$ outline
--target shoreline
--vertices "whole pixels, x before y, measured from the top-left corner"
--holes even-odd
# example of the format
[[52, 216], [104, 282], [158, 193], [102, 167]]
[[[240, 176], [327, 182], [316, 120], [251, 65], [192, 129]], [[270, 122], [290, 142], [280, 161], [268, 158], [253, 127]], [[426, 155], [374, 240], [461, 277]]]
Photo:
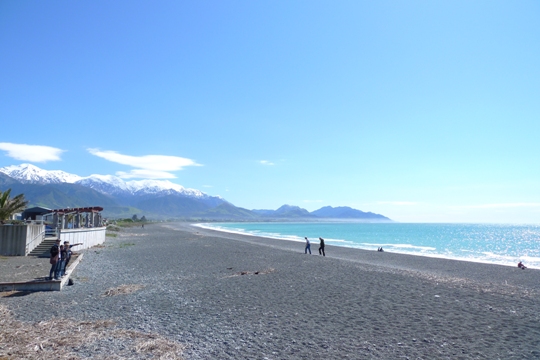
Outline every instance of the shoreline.
[[[473, 259], [456, 256], [451, 256], [440, 254], [418, 253], [414, 253], [393, 249], [391, 250], [385, 250], [385, 252], [389, 252], [396, 254], [438, 259], [468, 262], [490, 265], [494, 265], [510, 267], [517, 267], [517, 263], [497, 262], [490, 261], [474, 258]], [[284, 241], [289, 241], [299, 243], [304, 243], [304, 239], [298, 236], [293, 236], [297, 239], [284, 235], [283, 237], [275, 236], [274, 237], [269, 234], [254, 234], [247, 232], [237, 231], [225, 228], [215, 228], [211, 226], [215, 223], [190, 223], [195, 227], [224, 233], [255, 237], [269, 239]], [[332, 244], [332, 246], [340, 247], [357, 250], [368, 251], [375, 251], [366, 247], [360, 247]], [[535, 270], [540, 270], [540, 267], [527, 265], [527, 262], [525, 261], [528, 269]], [[385, 246], [391, 246], [395, 244], [377, 244], [372, 247]], [[312, 247], [318, 243], [318, 239], [313, 238]], [[417, 245], [416, 248], [426, 248], [426, 246]], [[336, 241], [342, 241], [346, 242], [351, 240], [345, 240], [341, 239]], [[326, 239], [324, 240], [332, 241], [332, 239]], [[327, 246], [331, 246], [330, 245], [327, 241]], [[537, 226], [537, 223], [532, 225]]]
[[[327, 256], [305, 255], [302, 243], [230, 234], [195, 227], [188, 223], [166, 223], [122, 230], [116, 238], [108, 238], [104, 247], [85, 250], [84, 258], [72, 276], [75, 284], [60, 292], [27, 294], [0, 298], [0, 303], [9, 309], [17, 321], [32, 325], [53, 318], [71, 319], [75, 322], [110, 322], [115, 324], [113, 330], [155, 334], [186, 347], [183, 354], [184, 360], [219, 359], [392, 359], [405, 358], [466, 359], [524, 359], [540, 357], [540, 278], [535, 270], [522, 270], [499, 266], [345, 248], [327, 245]], [[106, 358], [130, 349], [126, 340], [110, 340], [105, 335], [95, 344], [73, 344], [73, 353], [82, 358]], [[129, 285], [134, 292], [107, 297], [108, 290]], [[15, 339], [13, 345], [33, 349], [33, 344], [19, 344]], [[132, 358], [146, 358], [132, 352]]]
[[[503, 289], [508, 286], [523, 286], [531, 290], [540, 292], [540, 270], [534, 268], [523, 270], [516, 267], [497, 264], [475, 262], [444, 258], [438, 258], [416, 255], [396, 253], [387, 251], [380, 253], [375, 251], [331, 245], [325, 245], [326, 257], [359, 264], [373, 268], [377, 271], [406, 272], [416, 276], [426, 276], [436, 278], [442, 281], [459, 281], [474, 282], [481, 286], [485, 284], [492, 286], [499, 286]], [[215, 229], [201, 228], [192, 223], [173, 223], [172, 229], [231, 240], [246, 242], [252, 244], [304, 254], [304, 243], [282, 239], [277, 239], [237, 233], [231, 233]], [[317, 254], [318, 243], [312, 243], [312, 256], [321, 256]]]

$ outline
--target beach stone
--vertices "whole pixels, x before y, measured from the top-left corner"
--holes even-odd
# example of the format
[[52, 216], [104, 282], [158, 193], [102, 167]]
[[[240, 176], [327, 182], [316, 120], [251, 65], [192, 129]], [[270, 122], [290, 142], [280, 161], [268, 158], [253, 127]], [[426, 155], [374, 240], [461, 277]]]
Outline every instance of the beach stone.
[[[375, 358], [379, 359], [414, 358], [452, 359], [457, 348], [463, 359], [492, 358], [534, 358], [538, 355], [540, 334], [537, 324], [540, 311], [538, 278], [530, 277], [516, 278], [513, 269], [438, 259], [434, 261], [388, 253], [383, 257], [354, 249], [328, 247], [329, 257], [304, 257], [302, 245], [291, 242], [228, 234], [196, 229], [201, 234], [194, 240], [194, 230], [187, 224], [146, 225], [143, 237], [138, 229], [127, 229], [117, 238], [109, 238], [99, 253], [88, 250], [72, 277], [85, 286], [72, 286], [55, 293], [35, 293], [15, 298], [0, 298], [19, 320], [37, 322], [66, 315], [63, 308], [69, 308], [69, 317], [81, 320], [114, 320], [119, 328], [159, 334], [187, 345], [184, 359], [304, 359]], [[98, 354], [114, 354], [122, 349], [129, 348], [129, 344], [109, 339], [95, 344], [86, 344], [77, 350], [79, 356], [89, 358]], [[122, 285], [144, 285], [134, 293], [107, 297], [103, 295], [107, 290]], [[483, 281], [491, 276], [495, 279], [509, 279], [520, 287], [511, 287], [500, 281]], [[433, 301], [427, 296], [436, 284], [439, 301]], [[411, 337], [424, 340], [413, 346], [403, 343]], [[134, 243], [128, 247], [119, 247], [122, 242]], [[449, 339], [456, 345], [443, 346]]]

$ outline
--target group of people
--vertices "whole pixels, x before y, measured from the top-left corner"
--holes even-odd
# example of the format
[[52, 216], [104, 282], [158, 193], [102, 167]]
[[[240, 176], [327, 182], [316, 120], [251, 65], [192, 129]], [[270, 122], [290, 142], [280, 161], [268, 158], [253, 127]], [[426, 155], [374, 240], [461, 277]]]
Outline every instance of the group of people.
[[70, 245], [68, 241], [64, 241], [64, 245], [61, 245], [61, 240], [57, 239], [53, 245], [50, 250], [50, 261], [51, 267], [49, 275], [49, 280], [53, 279], [58, 280], [65, 275], [65, 272], [72, 256], [71, 248], [75, 246], [81, 245], [81, 243]]
[[[319, 254], [325, 256], [325, 246], [324, 239], [319, 237], [320, 243], [319, 250], [318, 248]], [[305, 242], [306, 240], [305, 247], [305, 254], [307, 254], [309, 252], [310, 255], [311, 253], [310, 245], [311, 246], [309, 239], [306, 237], [305, 238]], [[382, 247], [378, 247], [377, 251], [380, 252], [384, 252], [383, 248]]]
[[[325, 256], [325, 246], [324, 239], [319, 237], [320, 243], [319, 250], [318, 248], [319, 254]], [[309, 254], [313, 254], [311, 252], [311, 245], [309, 240], [306, 236], [305, 238], [305, 242], [306, 240], [305, 247], [305, 253], [306, 255], [309, 251]], [[521, 269], [526, 269], [527, 267], [520, 261], [517, 266]], [[384, 252], [383, 248], [378, 246], [377, 251], [380, 252]]]
[[[324, 239], [320, 237], [319, 236], [320, 243], [319, 250], [318, 248], [319, 254], [325, 256], [325, 246]], [[306, 255], [309, 250], [309, 254], [311, 254], [310, 243], [309, 239], [306, 236], [305, 238], [306, 242], [305, 249], [305, 253]]]

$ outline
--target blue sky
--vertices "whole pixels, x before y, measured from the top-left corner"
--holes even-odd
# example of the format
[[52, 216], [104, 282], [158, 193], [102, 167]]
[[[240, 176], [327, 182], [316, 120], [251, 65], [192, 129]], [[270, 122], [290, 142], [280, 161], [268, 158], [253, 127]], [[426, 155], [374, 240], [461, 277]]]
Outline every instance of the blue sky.
[[225, 198], [235, 205], [251, 209], [275, 209], [284, 204], [298, 205], [311, 211], [327, 205], [344, 206], [380, 213], [398, 221], [540, 223], [540, 169], [538, 165], [540, 125], [540, 3], [536, 1], [292, 1], [0, 1], [0, 166], [30, 163], [48, 170], [61, 170], [79, 175], [114, 174], [128, 179], [161, 178]]

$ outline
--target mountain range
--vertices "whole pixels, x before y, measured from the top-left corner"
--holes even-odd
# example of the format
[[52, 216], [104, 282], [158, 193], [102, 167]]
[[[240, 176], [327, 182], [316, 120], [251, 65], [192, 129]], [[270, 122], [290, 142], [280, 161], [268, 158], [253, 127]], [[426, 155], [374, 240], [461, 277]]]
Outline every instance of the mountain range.
[[13, 195], [23, 193], [30, 206], [39, 206], [53, 209], [74, 207], [99, 206], [104, 208], [104, 216], [117, 218], [122, 217], [130, 217], [135, 214], [144, 215], [149, 219], [229, 220], [246, 221], [341, 219], [354, 219], [366, 221], [392, 221], [383, 215], [365, 212], [347, 207], [335, 207], [327, 206], [312, 212], [297, 206], [284, 205], [276, 210], [249, 210], [235, 206], [219, 196], [211, 196], [195, 189], [189, 189], [165, 180], [140, 180], [126, 181], [113, 175], [93, 175], [83, 177], [58, 170], [51, 171], [42, 169], [30, 164], [22, 164], [0, 168], [0, 190], [4, 191], [11, 187]]

